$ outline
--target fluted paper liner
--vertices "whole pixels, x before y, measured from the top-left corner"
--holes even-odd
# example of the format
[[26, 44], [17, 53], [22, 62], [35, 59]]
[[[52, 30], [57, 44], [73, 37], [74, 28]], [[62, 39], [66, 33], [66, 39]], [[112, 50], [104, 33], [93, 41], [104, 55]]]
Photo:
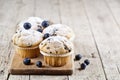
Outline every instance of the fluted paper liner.
[[69, 53], [61, 54], [49, 54], [42, 51], [40, 51], [41, 53], [44, 57], [44, 59], [45, 63], [49, 65], [50, 66], [56, 67], [60, 67], [66, 65], [70, 59], [70, 57], [74, 51], [73, 50]]
[[32, 47], [24, 48], [14, 45], [16, 53], [20, 55], [20, 57], [25, 58], [34, 58], [38, 57], [40, 53], [39, 50], [39, 46]]

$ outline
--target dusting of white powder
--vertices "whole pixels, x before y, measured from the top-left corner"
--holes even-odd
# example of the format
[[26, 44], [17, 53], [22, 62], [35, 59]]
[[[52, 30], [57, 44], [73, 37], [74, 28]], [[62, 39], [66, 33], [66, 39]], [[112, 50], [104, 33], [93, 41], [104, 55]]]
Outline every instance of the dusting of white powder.
[[41, 27], [37, 27], [42, 25], [40, 24], [44, 21], [40, 18], [38, 17], [30, 17], [27, 19], [22, 21], [18, 24], [18, 28], [17, 31], [19, 31], [25, 28], [23, 27], [24, 23], [29, 22], [31, 24], [31, 28], [29, 29], [36, 30], [40, 28]]
[[67, 38], [60, 36], [53, 36], [51, 37], [50, 37], [41, 42], [41, 44], [39, 46], [41, 51], [46, 52], [44, 53], [57, 54], [62, 54], [70, 52], [72, 49], [72, 43], [68, 40], [67, 39]]
[[63, 36], [69, 39], [74, 35], [74, 34], [71, 28], [66, 25], [60, 24], [54, 24], [48, 27], [43, 30], [43, 34], [48, 33], [51, 35], [54, 35]]
[[14, 35], [12, 39], [13, 39], [13, 43], [19, 46], [27, 46], [25, 47], [29, 46], [32, 46], [36, 44], [39, 44], [43, 39], [43, 34], [34, 30], [22, 30], [22, 31], [15, 34]]

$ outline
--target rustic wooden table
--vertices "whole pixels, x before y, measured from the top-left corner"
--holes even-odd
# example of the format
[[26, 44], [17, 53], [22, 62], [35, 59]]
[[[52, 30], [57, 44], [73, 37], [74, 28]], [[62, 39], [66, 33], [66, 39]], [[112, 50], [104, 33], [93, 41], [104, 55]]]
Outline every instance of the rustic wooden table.
[[[120, 0], [0, 0], [0, 80], [120, 80]], [[49, 19], [56, 23], [61, 23], [69, 25], [74, 31], [76, 35], [76, 37], [74, 42], [75, 48], [75, 54], [80, 53], [83, 55], [83, 59], [79, 61], [74, 61], [75, 69], [73, 75], [58, 76], [38, 75], [12, 75], [8, 72], [10, 64], [13, 54], [14, 50], [12, 47], [11, 42], [11, 38], [14, 33], [15, 33], [16, 25], [19, 21], [30, 16], [38, 16], [45, 19]], [[78, 63], [82, 63], [84, 59], [85, 59], [88, 58], [91, 62], [91, 64], [84, 70], [79, 70], [80, 64]]]

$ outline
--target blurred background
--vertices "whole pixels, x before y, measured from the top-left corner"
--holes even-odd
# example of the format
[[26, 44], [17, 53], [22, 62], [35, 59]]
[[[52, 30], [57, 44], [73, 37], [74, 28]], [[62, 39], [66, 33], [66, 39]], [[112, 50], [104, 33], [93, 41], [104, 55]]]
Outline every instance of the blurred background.
[[[0, 0], [0, 80], [51, 80], [120, 80], [120, 0]], [[75, 54], [81, 53], [83, 55], [83, 59], [84, 59], [88, 58], [91, 62], [90, 66], [89, 66], [84, 70], [80, 71], [79, 69], [80, 65], [83, 61], [82, 60], [75, 62], [74, 63], [74, 71], [73, 75], [56, 76], [34, 75], [12, 75], [8, 72], [11, 60], [14, 53], [13, 46], [12, 48], [11, 42], [11, 38], [13, 34], [14, 34], [17, 27], [16, 25], [22, 20], [31, 16], [36, 16], [42, 18], [46, 20], [50, 20], [56, 23], [66, 24], [72, 28], [76, 36], [75, 40], [74, 41], [75, 50]]]

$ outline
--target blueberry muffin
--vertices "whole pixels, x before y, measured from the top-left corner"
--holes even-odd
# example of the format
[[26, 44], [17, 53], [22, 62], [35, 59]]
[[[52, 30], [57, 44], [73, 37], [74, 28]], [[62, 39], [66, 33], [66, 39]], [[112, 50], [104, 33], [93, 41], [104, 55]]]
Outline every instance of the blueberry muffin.
[[33, 30], [21, 30], [21, 31], [14, 34], [12, 38], [12, 41], [15, 47], [16, 53], [17, 53], [23, 58], [33, 58], [38, 56], [39, 54], [39, 45], [40, 43], [43, 39], [43, 34], [37, 31]]
[[27, 30], [32, 30], [30, 29], [35, 30], [40, 32], [44, 31], [42, 30], [44, 29], [50, 25], [54, 23], [48, 20], [44, 20], [38, 17], [29, 17], [29, 18], [20, 22], [17, 26], [18, 28], [17, 27], [17, 32], [18, 32], [24, 29]]
[[41, 25], [43, 21], [41, 18], [37, 17], [29, 17], [29, 18], [20, 22], [17, 26], [18, 28], [17, 27], [17, 32], [18, 32], [24, 29], [25, 30], [32, 30], [30, 29], [35, 30], [41, 30], [42, 33], [43, 27]]
[[52, 25], [51, 25], [43, 30], [43, 34], [49, 33], [51, 36], [63, 36], [72, 41], [74, 38], [74, 34], [71, 28], [66, 25], [60, 24], [54, 24]]
[[60, 66], [64, 66], [69, 60], [70, 56], [73, 51], [73, 44], [68, 40], [67, 39], [67, 38], [60, 36], [52, 36], [48, 38], [41, 42], [39, 46], [41, 54], [43, 54], [44, 58], [44, 60], [46, 63], [47, 64], [51, 66], [59, 67]]

